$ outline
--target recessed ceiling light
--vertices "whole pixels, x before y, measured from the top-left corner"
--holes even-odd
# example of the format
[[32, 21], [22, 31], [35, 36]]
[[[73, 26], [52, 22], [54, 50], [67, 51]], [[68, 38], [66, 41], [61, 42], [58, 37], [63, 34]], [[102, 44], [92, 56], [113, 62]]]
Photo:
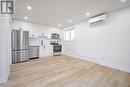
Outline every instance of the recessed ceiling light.
[[85, 14], [88, 16], [91, 14], [88, 12]]
[[33, 8], [31, 6], [27, 6], [27, 9], [30, 10]]
[[73, 21], [70, 19], [69, 22], [70, 23]]
[[24, 17], [25, 20], [29, 19], [27, 18], [29, 17]]
[[61, 27], [61, 24], [58, 24], [58, 27]]
[[126, 0], [119, 0], [122, 2], [126, 2]]

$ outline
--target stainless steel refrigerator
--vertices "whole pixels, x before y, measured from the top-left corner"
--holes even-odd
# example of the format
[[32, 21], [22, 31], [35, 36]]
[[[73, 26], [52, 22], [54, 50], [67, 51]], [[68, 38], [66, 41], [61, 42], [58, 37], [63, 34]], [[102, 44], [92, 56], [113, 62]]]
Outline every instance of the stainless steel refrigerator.
[[12, 63], [16, 63], [25, 61], [29, 60], [28, 54], [29, 48], [29, 32], [28, 31], [16, 30], [12, 30]]

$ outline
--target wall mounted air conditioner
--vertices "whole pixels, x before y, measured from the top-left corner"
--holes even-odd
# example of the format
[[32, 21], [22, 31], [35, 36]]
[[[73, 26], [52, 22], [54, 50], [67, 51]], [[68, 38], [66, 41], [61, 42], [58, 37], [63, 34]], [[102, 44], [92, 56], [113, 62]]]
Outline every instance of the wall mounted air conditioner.
[[89, 24], [91, 25], [101, 23], [105, 22], [107, 17], [106, 14], [102, 13], [104, 14], [101, 14], [94, 16], [89, 19]]

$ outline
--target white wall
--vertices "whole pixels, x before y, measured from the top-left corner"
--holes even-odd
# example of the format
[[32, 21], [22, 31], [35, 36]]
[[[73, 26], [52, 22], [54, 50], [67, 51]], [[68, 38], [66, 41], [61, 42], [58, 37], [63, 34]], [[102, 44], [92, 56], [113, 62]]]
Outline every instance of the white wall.
[[10, 28], [11, 23], [10, 25], [11, 22], [10, 19], [11, 21], [10, 17], [0, 15], [0, 83], [6, 82], [7, 81], [10, 69], [11, 59], [11, 26]]
[[106, 23], [98, 26], [92, 27], [89, 26], [88, 21], [83, 22], [75, 25], [73, 26], [75, 29], [75, 40], [73, 41], [66, 41], [62, 42], [64, 43], [63, 49], [64, 47], [64, 54], [69, 56], [73, 56], [73, 57], [87, 60], [98, 63], [102, 65], [108, 66], [114, 68], [125, 71], [130, 72], [130, 8], [127, 8], [122, 10], [108, 14], [108, 18]]
[[[41, 34], [44, 33], [44, 35], [48, 36], [50, 39], [51, 33], [53, 33], [54, 32], [62, 34], [62, 30], [58, 28], [50, 26], [44, 25], [33, 23], [23, 21], [17, 20], [13, 20], [13, 29], [15, 30], [19, 30], [21, 28], [24, 30], [30, 31], [30, 36], [33, 34], [37, 36], [39, 35], [43, 35]], [[61, 36], [62, 36], [62, 35], [61, 34]]]

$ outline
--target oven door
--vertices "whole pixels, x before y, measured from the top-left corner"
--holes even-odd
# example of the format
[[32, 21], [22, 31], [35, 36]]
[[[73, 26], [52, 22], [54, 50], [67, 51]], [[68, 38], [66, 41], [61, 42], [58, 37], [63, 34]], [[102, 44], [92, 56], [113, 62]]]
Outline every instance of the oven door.
[[53, 52], [61, 52], [62, 50], [62, 45], [54, 45], [53, 48]]

